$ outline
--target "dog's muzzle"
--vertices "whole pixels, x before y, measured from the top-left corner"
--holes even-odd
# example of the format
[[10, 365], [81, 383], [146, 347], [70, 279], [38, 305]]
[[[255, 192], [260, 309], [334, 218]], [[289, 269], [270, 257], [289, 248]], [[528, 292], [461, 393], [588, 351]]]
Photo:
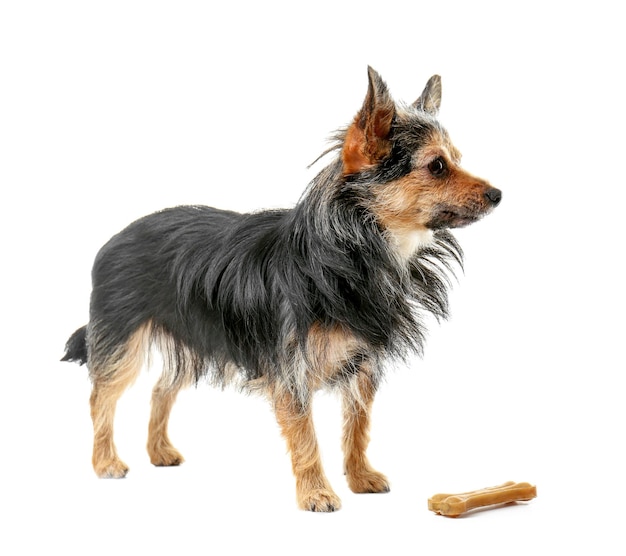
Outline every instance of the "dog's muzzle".
[[484, 193], [485, 197], [490, 204], [494, 207], [498, 206], [502, 198], [502, 194], [501, 190], [491, 187]]

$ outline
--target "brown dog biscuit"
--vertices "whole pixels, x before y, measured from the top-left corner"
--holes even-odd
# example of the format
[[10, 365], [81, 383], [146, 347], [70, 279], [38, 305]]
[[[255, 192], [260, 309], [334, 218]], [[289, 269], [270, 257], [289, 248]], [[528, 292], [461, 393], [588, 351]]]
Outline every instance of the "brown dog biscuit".
[[519, 501], [527, 501], [536, 497], [536, 487], [526, 483], [517, 483], [510, 481], [501, 485], [458, 494], [436, 494], [428, 500], [428, 509], [438, 514], [450, 517], [456, 517], [468, 511], [476, 508]]

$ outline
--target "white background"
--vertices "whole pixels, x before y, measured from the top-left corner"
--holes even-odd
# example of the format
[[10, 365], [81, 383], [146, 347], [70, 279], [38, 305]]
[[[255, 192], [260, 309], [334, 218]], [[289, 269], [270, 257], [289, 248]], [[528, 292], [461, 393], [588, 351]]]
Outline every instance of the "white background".
[[[549, 553], [623, 553], [624, 472], [624, 301], [624, 51], [623, 27], [614, 2], [325, 2], [37, 2], [8, 0], [0, 6], [0, 152], [3, 357], [0, 397], [0, 553], [5, 554], [171, 554], [242, 554], [265, 549], [277, 554]], [[425, 357], [390, 373], [375, 406], [371, 459], [393, 481], [390, 495], [351, 494], [342, 476], [339, 401], [326, 395], [316, 398], [316, 415], [327, 474], [344, 504], [339, 514], [315, 515], [297, 510], [289, 458], [268, 405], [262, 400], [202, 385], [183, 394], [172, 415], [171, 436], [188, 461], [178, 469], [154, 469], [145, 452], [150, 387], [159, 370], [145, 374], [120, 402], [117, 425], [118, 451], [132, 469], [124, 481], [98, 481], [90, 467], [89, 382], [85, 368], [58, 362], [68, 335], [87, 320], [91, 260], [102, 243], [135, 218], [167, 206], [198, 202], [242, 211], [293, 205], [316, 170], [305, 168], [326, 147], [325, 137], [352, 118], [365, 97], [367, 64], [381, 72], [395, 97], [412, 103], [432, 73], [443, 75], [442, 120], [464, 156], [464, 166], [504, 190], [503, 204], [483, 222], [457, 233], [466, 253], [466, 270], [453, 291], [451, 321], [431, 327]], [[478, 513], [453, 521], [428, 512], [426, 498], [438, 492], [471, 490], [510, 480], [536, 483], [539, 495], [533, 502]]]

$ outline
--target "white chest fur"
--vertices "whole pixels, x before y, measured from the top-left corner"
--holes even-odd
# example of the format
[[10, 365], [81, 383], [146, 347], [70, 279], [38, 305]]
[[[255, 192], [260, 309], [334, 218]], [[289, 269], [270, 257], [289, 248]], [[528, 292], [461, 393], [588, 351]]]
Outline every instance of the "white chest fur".
[[393, 242], [394, 242], [398, 256], [404, 260], [408, 260], [414, 255], [416, 251], [430, 244], [433, 239], [433, 234], [432, 230], [426, 229], [421, 229], [419, 230], [405, 231], [397, 233], [392, 233]]

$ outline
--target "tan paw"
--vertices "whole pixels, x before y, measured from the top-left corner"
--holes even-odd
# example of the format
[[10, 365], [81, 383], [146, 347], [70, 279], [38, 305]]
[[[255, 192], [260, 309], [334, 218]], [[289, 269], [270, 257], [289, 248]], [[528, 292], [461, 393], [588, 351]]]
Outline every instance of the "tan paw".
[[184, 462], [183, 456], [173, 447], [169, 446], [169, 447], [159, 449], [158, 451], [150, 451], [150, 460], [153, 465], [158, 466], [178, 466]]
[[372, 470], [367, 470], [357, 473], [348, 473], [347, 478], [348, 484], [351, 490], [356, 493], [386, 493], [390, 491], [390, 487], [388, 479], [382, 473]]
[[341, 507], [341, 500], [332, 490], [326, 489], [313, 489], [298, 496], [300, 509], [315, 512], [333, 512], [339, 510]]
[[116, 460], [94, 463], [94, 470], [99, 478], [112, 478], [117, 479], [125, 477], [129, 471], [129, 467], [119, 459]]

